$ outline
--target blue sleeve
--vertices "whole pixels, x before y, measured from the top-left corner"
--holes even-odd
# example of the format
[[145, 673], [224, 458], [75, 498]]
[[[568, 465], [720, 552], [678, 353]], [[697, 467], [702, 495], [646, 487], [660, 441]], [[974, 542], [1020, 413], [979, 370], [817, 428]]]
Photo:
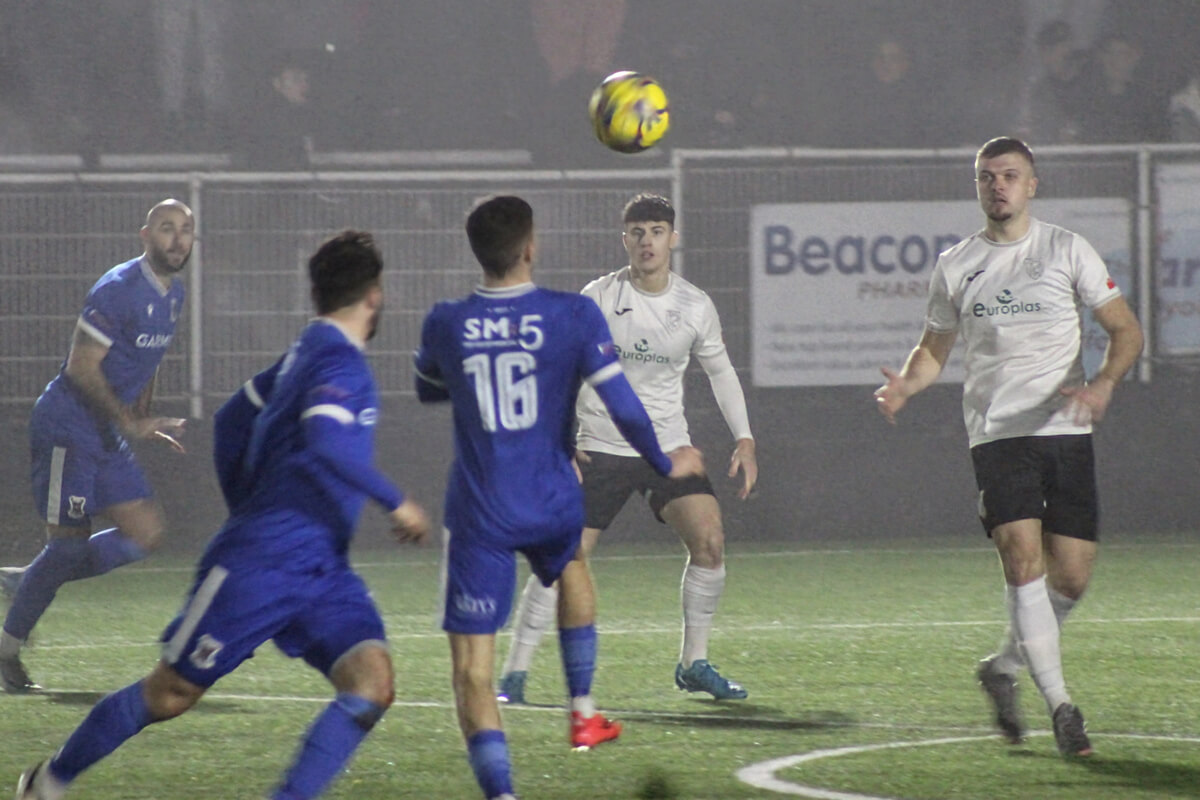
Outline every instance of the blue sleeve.
[[348, 485], [365, 494], [390, 512], [404, 502], [404, 495], [387, 477], [370, 464], [365, 464], [351, 455], [357, 446], [355, 438], [346, 425], [335, 419], [325, 416], [313, 416], [305, 419], [305, 436], [309, 450], [320, 458], [323, 465]]
[[437, 306], [427, 316], [423, 324], [420, 348], [414, 352], [414, 362], [415, 388], [419, 401], [423, 403], [442, 402], [450, 400], [450, 395], [443, 381], [440, 368], [435, 359], [436, 350], [435, 335]]
[[608, 410], [617, 428], [629, 443], [660, 475], [667, 476], [673, 467], [670, 460], [662, 451], [653, 428], [653, 424], [623, 372], [617, 372], [611, 377], [593, 386]]
[[301, 416], [306, 449], [325, 468], [344, 484], [372, 499], [389, 511], [399, 506], [405, 498], [396, 486], [373, 465], [374, 442], [373, 429], [378, 417], [374, 381], [362, 355], [347, 345], [340, 351], [331, 351], [325, 356], [323, 365], [314, 374]]
[[218, 409], [214, 416], [213, 443], [213, 456], [219, 484], [228, 507], [232, 509], [250, 494], [252, 483], [244, 468], [244, 458], [250, 442], [254, 422], [270, 395], [283, 358], [251, 378]]

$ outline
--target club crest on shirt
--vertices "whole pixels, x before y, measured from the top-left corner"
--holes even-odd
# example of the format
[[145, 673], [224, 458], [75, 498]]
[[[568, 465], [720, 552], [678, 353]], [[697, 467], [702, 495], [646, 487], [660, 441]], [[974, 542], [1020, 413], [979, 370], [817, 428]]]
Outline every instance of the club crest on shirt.
[[680, 311], [671, 309], [667, 311], [665, 324], [668, 331], [673, 332], [678, 329], [682, 322], [682, 315]]
[[86, 498], [79, 496], [68, 496], [69, 504], [68, 517], [72, 519], [80, 519], [84, 518], [86, 514], [85, 509]]
[[1034, 280], [1040, 279], [1044, 272], [1044, 267], [1043, 263], [1040, 259], [1032, 258], [1027, 258], [1023, 260], [1023, 264], [1025, 271], [1030, 278]]
[[177, 299], [173, 297], [170, 300], [170, 305], [169, 318], [172, 323], [176, 322], [178, 318], [178, 314]]
[[216, 657], [223, 648], [224, 644], [208, 634], [203, 634], [199, 639], [195, 647], [188, 658], [194, 666], [200, 669], [211, 669], [216, 663]]

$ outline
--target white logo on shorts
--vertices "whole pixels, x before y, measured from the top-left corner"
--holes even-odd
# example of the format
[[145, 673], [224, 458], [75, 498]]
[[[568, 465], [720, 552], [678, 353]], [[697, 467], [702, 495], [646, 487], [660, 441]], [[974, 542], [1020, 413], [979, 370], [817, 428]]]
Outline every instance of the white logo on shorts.
[[78, 496], [69, 496], [69, 503], [68, 516], [72, 519], [80, 519], [84, 518], [86, 514], [85, 509], [86, 498]]
[[478, 598], [465, 593], [458, 593], [453, 600], [457, 610], [467, 616], [484, 618], [493, 616], [496, 611], [496, 601], [491, 598]]
[[189, 656], [191, 663], [199, 669], [210, 669], [215, 666], [217, 654], [222, 650], [224, 645], [209, 635], [205, 634], [200, 637], [195, 648]]

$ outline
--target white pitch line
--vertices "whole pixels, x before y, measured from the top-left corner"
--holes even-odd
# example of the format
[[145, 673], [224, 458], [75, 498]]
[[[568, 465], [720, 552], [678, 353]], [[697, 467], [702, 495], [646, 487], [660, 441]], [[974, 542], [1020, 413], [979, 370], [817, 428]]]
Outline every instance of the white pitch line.
[[[737, 771], [734, 776], [742, 782], [761, 789], [781, 794], [811, 798], [815, 800], [897, 800], [891, 797], [839, 791], [790, 782], [776, 777], [775, 772], [805, 763], [824, 759], [892, 749], [926, 747], [977, 741], [1000, 738], [995, 734], [985, 736], [962, 736], [910, 741], [899, 741], [868, 745], [850, 746], [817, 750], [806, 753], [773, 759], [749, 765]], [[1088, 731], [1093, 738], [1122, 738], [1153, 741], [1165, 741], [1185, 743], [1200, 743], [1200, 737], [1143, 734], [1099, 733]], [[1033, 731], [1028, 736], [1051, 736], [1049, 731]]]
[[[810, 623], [790, 624], [772, 623], [747, 625], [727, 623], [724, 628], [727, 632], [742, 631], [789, 631], [793, 632], [814, 631], [869, 630], [971, 627], [992, 627], [1004, 624], [1002, 620], [937, 621], [923, 620], [919, 621], [844, 623]], [[1087, 625], [1133, 625], [1171, 623], [1194, 624], [1200, 623], [1200, 616], [1180, 616], [1176, 617], [1148, 617], [1071, 619], [1072, 626]], [[100, 640], [85, 643], [59, 644], [38, 643], [32, 647], [38, 650], [84, 650], [102, 648], [160, 647], [161, 643], [156, 640], [134, 642], [129, 640], [113, 641]], [[671, 634], [678, 633], [678, 626], [639, 626], [631, 628], [611, 628], [600, 625], [598, 629], [599, 635], [629, 636]], [[394, 633], [388, 635], [389, 641], [442, 639], [446, 633], [439, 631]], [[511, 636], [511, 631], [501, 631], [499, 637]], [[714, 630], [720, 632], [723, 626], [716, 626]]]
[[[823, 548], [744, 552], [726, 552], [726, 560], [857, 555], [973, 554], [994, 552], [994, 548], [986, 545], [964, 545], [959, 546], [892, 548]], [[676, 552], [619, 555], [593, 555], [590, 560], [596, 562], [654, 561], [659, 560], [683, 560], [683, 554]], [[356, 562], [352, 564], [353, 568], [440, 567], [440, 560], [393, 560]], [[158, 573], [192, 573], [195, 566], [165, 567], [137, 565], [127, 568], [127, 572]], [[1200, 549], [1200, 542], [1158, 542], [1149, 546], [1165, 549]], [[1147, 544], [1104, 544], [1105, 550], [1146, 550]]]

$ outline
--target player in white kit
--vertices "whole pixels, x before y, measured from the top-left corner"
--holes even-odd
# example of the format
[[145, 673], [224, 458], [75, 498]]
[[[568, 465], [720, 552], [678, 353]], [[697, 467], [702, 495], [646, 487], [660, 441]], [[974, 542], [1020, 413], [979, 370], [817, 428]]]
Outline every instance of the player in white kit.
[[[1103, 418], [1117, 385], [1139, 357], [1144, 342], [1140, 326], [1097, 252], [1079, 235], [1031, 217], [1028, 206], [1038, 187], [1033, 154], [1022, 141], [1002, 136], [986, 143], [976, 155], [975, 174], [978, 198], [987, 219], [985, 229], [940, 254], [932, 276], [923, 336], [899, 373], [883, 368], [887, 382], [875, 392], [879, 410], [891, 423], [910, 397], [936, 381], [959, 334], [966, 346], [963, 408], [978, 488], [980, 520], [997, 548], [1006, 581], [1006, 601], [1010, 624], [999, 653], [981, 661], [977, 677], [993, 705], [1001, 732], [1014, 744], [1025, 736], [1017, 701], [1016, 673], [1025, 664], [1048, 706], [1059, 751], [1065, 756], [1088, 756], [1092, 751], [1082, 716], [1065, 687], [1060, 650], [1060, 627], [1088, 585], [1097, 548], [1098, 510], [1091, 427]], [[1110, 339], [1102, 363], [1089, 382], [1084, 373], [1081, 350], [1081, 309], [1088, 308]]]
[[[707, 374], [723, 416], [736, 441], [728, 476], [741, 476], [740, 498], [748, 498], [757, 480], [757, 461], [743, 391], [724, 344], [717, 310], [706, 293], [671, 271], [670, 256], [678, 241], [674, 209], [664, 197], [642, 193], [625, 205], [623, 239], [631, 264], [587, 284], [582, 293], [595, 299], [606, 317], [626, 375], [653, 422], [659, 444], [665, 451], [691, 444], [683, 406], [683, 376], [694, 355]], [[707, 659], [707, 646], [715, 612], [725, 584], [724, 535], [719, 506], [707, 475], [671, 481], [656, 475], [621, 435], [595, 391], [585, 386], [579, 395], [577, 448], [585, 499], [585, 522], [580, 549], [589, 556], [597, 539], [634, 491], [643, 495], [658, 520], [674, 528], [690, 553], [680, 588], [684, 621], [681, 651], [674, 675], [677, 688], [691, 692], [705, 691], [718, 699], [744, 699], [748, 694], [742, 686], [723, 677]], [[502, 701], [523, 703], [525, 682], [534, 650], [554, 616], [556, 587], [547, 588], [532, 578], [523, 593], [499, 689]]]

